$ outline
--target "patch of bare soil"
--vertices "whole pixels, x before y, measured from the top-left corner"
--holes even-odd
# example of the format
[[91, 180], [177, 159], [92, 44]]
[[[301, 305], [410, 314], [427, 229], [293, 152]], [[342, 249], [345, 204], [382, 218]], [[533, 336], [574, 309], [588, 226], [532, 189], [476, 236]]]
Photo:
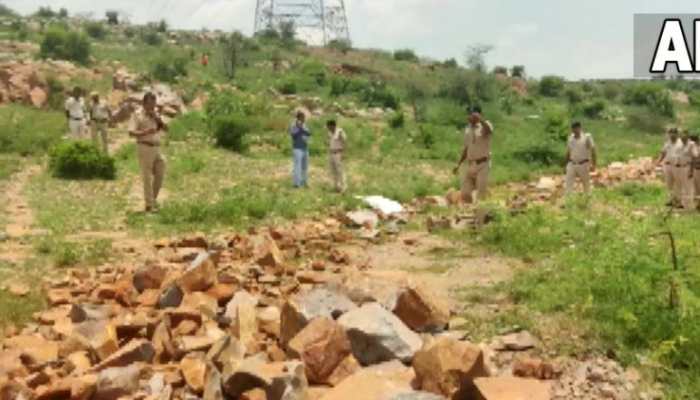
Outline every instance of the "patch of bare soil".
[[3, 196], [3, 201], [5, 205], [5, 217], [7, 222], [5, 228], [6, 240], [0, 243], [0, 261], [16, 264], [27, 258], [31, 250], [27, 241], [29, 237], [45, 233], [34, 227], [34, 216], [24, 193], [26, 186], [30, 179], [41, 171], [41, 167], [36, 164], [12, 176]]

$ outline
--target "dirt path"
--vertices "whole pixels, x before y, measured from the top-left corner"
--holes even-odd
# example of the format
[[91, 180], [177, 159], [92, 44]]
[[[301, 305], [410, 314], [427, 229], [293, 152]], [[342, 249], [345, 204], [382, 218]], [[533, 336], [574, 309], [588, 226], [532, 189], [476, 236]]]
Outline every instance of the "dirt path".
[[33, 165], [12, 176], [6, 189], [3, 198], [5, 205], [6, 224], [5, 228], [6, 240], [0, 243], [0, 261], [12, 264], [19, 264], [31, 254], [31, 246], [29, 242], [30, 237], [46, 233], [34, 226], [34, 216], [25, 193], [28, 182], [35, 176], [41, 173], [42, 169], [40, 165]]

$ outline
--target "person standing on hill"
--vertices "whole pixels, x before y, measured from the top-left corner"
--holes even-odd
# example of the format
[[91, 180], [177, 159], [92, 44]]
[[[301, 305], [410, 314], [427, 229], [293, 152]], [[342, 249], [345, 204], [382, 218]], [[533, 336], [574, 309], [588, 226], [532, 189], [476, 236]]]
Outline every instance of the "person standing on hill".
[[566, 160], [567, 161], [566, 172], [566, 195], [572, 194], [577, 179], [581, 179], [585, 194], [590, 194], [590, 172], [595, 171], [597, 163], [597, 157], [595, 145], [591, 134], [583, 132], [582, 125], [579, 121], [572, 124], [572, 132], [568, 140]]
[[154, 93], [148, 92], [143, 96], [142, 108], [136, 111], [130, 120], [129, 129], [130, 136], [136, 138], [138, 158], [142, 176], [144, 189], [145, 212], [154, 212], [158, 210], [157, 199], [163, 182], [165, 170], [165, 161], [160, 151], [161, 137], [161, 132], [167, 131], [167, 127], [156, 110], [157, 99]]
[[83, 90], [79, 87], [75, 87], [70, 95], [66, 100], [64, 106], [69, 128], [70, 136], [73, 139], [81, 139], [84, 133], [85, 127], [85, 119], [86, 115], [85, 108], [85, 104], [83, 98]]
[[308, 144], [311, 133], [306, 125], [306, 116], [303, 111], [297, 112], [295, 121], [291, 125], [289, 131], [292, 140], [293, 162], [293, 184], [295, 188], [307, 187], [308, 182], [308, 165], [309, 159]]
[[343, 165], [343, 157], [346, 144], [346, 134], [342, 128], [337, 127], [337, 122], [334, 120], [329, 120], [327, 123], [329, 146], [329, 162], [335, 190], [340, 193], [346, 192], [346, 180]]
[[663, 164], [663, 168], [666, 184], [670, 195], [670, 199], [667, 205], [673, 207], [679, 207], [681, 203], [682, 186], [677, 173], [681, 165], [681, 156], [684, 146], [679, 136], [679, 132], [677, 128], [673, 127], [668, 130], [668, 139], [664, 145], [656, 164]]
[[101, 101], [99, 94], [96, 92], [91, 93], [90, 115], [92, 139], [96, 146], [102, 150], [104, 154], [108, 154], [108, 144], [107, 129], [112, 117], [111, 111], [105, 102]]
[[[470, 109], [470, 114], [464, 137], [464, 146], [461, 157], [457, 166], [453, 169], [454, 174], [458, 174], [460, 168], [466, 160], [468, 164], [461, 190], [462, 200], [468, 204], [482, 199], [486, 197], [488, 193], [488, 182], [491, 165], [491, 145], [493, 134], [493, 125], [488, 121], [482, 119], [482, 112], [480, 106], [475, 106]], [[477, 194], [475, 200], [474, 193], [475, 189]]]

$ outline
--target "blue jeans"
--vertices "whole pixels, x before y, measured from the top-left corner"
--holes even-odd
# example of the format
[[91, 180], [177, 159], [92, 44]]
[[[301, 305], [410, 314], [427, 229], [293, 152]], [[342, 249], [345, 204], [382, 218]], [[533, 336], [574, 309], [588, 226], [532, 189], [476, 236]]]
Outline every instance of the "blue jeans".
[[295, 187], [303, 187], [307, 185], [307, 181], [308, 163], [309, 155], [308, 150], [302, 149], [293, 149], [293, 183]]

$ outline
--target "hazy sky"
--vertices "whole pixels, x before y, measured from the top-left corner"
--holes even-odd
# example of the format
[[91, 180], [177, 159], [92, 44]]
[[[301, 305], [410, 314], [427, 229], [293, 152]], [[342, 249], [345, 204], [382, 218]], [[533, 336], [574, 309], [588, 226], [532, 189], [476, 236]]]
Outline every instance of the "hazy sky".
[[[454, 57], [461, 61], [465, 50], [470, 44], [485, 43], [496, 46], [487, 59], [489, 66], [523, 64], [530, 75], [559, 74], [571, 79], [588, 78], [630, 78], [633, 70], [633, 13], [699, 13], [698, 0], [578, 0], [492, 0], [488, 2], [475, 0], [345, 0], [348, 11], [352, 39], [355, 46], [389, 49], [413, 48], [421, 55], [439, 59]], [[66, 7], [72, 12], [92, 12], [101, 17], [108, 8], [126, 11], [135, 23], [164, 18], [173, 26], [184, 28], [215, 28], [252, 33], [256, 0], [0, 0], [5, 4], [23, 13], [32, 12], [42, 5], [49, 5], [54, 8]]]

